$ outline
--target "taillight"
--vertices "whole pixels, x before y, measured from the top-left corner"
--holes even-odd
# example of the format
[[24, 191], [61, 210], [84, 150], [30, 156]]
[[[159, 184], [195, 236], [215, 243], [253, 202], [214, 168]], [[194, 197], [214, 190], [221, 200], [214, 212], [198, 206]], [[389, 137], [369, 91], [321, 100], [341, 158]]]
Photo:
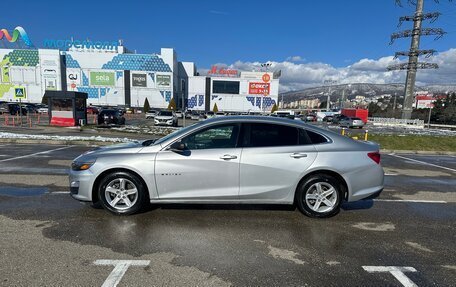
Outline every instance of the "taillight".
[[372, 160], [378, 164], [380, 164], [380, 161], [381, 157], [379, 152], [371, 152], [367, 154], [369, 158], [373, 159]]

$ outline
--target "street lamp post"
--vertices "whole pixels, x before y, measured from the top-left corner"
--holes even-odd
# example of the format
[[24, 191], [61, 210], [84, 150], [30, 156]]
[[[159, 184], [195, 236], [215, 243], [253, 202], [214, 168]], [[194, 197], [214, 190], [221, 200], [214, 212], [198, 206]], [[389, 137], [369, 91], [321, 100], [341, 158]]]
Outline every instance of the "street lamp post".
[[331, 89], [332, 85], [337, 83], [337, 81], [335, 80], [326, 80], [325, 79], [324, 84], [328, 84], [329, 85], [328, 88], [328, 93], [327, 100], [326, 111], [328, 112], [330, 109], [330, 101]]
[[[264, 97], [268, 95], [266, 91], [266, 89], [261, 99], [260, 106], [261, 113], [264, 113], [263, 107]], [[262, 63], [261, 66], [263, 68], [264, 68], [266, 73], [268, 73], [268, 69], [272, 64], [267, 62], [266, 63]]]

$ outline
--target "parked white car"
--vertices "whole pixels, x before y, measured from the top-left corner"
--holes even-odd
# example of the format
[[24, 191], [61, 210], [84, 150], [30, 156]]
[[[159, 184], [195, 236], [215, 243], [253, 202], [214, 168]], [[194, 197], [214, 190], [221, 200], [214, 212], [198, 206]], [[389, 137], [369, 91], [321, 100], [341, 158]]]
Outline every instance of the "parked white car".
[[155, 115], [154, 121], [155, 125], [159, 125], [172, 126], [177, 127], [178, 123], [178, 119], [174, 111], [164, 110], [161, 111], [160, 110], [156, 116]]

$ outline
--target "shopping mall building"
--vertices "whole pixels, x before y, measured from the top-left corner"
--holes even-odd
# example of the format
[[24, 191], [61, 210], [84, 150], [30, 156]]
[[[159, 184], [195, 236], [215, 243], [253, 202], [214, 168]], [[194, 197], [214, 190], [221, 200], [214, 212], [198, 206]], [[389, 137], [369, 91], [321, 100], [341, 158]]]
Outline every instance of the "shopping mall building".
[[133, 107], [143, 107], [146, 97], [151, 107], [158, 108], [167, 108], [173, 98], [178, 109], [198, 110], [203, 111], [213, 110], [215, 105], [219, 111], [245, 112], [254, 111], [269, 111], [278, 100], [279, 81], [273, 73], [259, 72], [245, 72], [213, 66], [205, 76], [199, 75], [194, 62], [180, 62], [174, 49], [162, 48], [159, 54], [140, 54], [134, 53], [125, 48], [120, 41], [105, 42], [84, 40], [45, 40], [42, 48], [36, 48], [21, 27], [17, 27], [11, 34], [18, 32], [21, 37], [8, 37], [9, 35], [0, 35], [0, 101], [40, 103], [46, 90], [78, 91], [88, 93], [88, 104]]

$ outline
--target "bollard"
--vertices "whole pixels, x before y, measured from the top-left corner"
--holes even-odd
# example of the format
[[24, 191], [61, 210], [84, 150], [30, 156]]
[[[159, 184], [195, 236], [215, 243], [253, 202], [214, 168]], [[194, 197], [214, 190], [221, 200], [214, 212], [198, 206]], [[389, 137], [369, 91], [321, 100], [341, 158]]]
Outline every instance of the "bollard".
[[365, 130], [364, 139], [366, 142], [368, 139], [368, 130]]
[[15, 119], [13, 115], [12, 126], [15, 126]]
[[32, 128], [32, 121], [33, 120], [29, 119], [29, 127]]
[[345, 133], [345, 128], [342, 128], [342, 131], [341, 133], [344, 137]]
[[40, 122], [40, 118], [41, 114], [38, 114], [37, 123], [39, 126]]

